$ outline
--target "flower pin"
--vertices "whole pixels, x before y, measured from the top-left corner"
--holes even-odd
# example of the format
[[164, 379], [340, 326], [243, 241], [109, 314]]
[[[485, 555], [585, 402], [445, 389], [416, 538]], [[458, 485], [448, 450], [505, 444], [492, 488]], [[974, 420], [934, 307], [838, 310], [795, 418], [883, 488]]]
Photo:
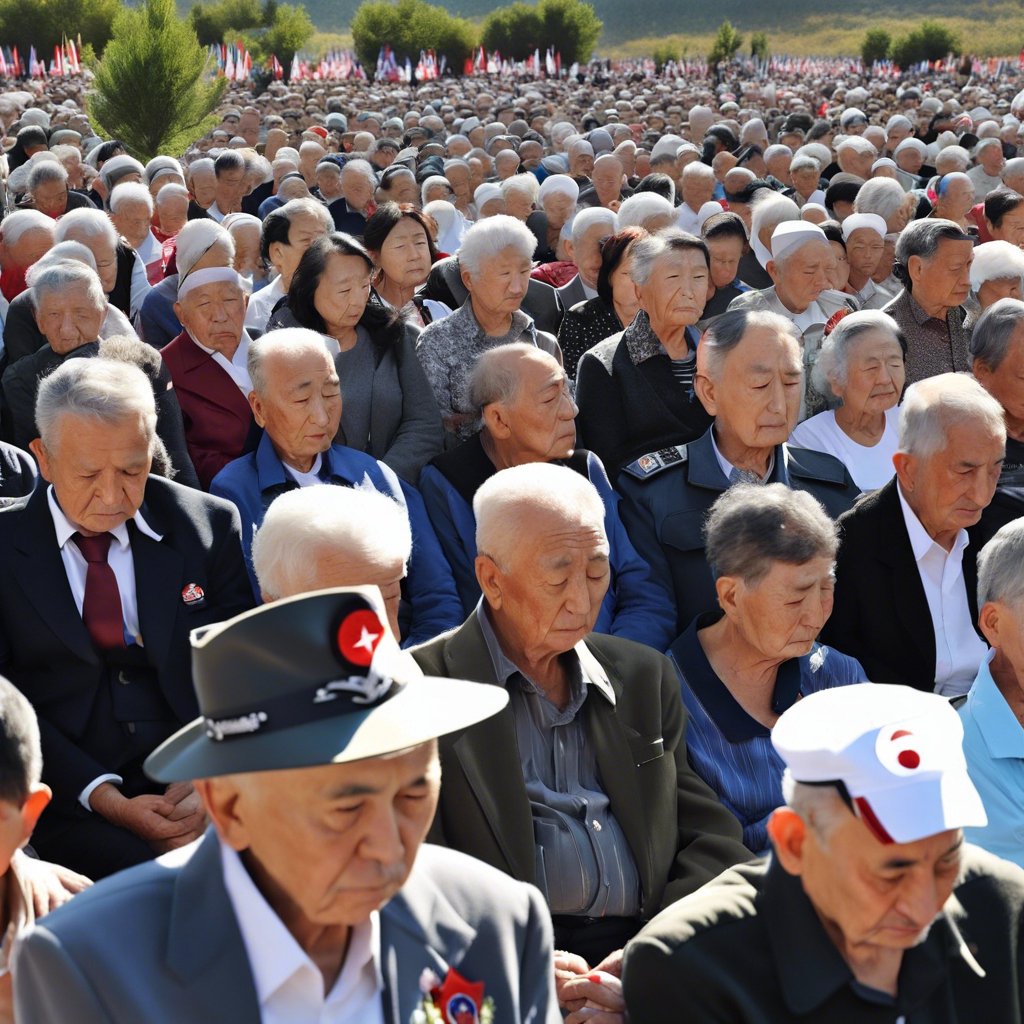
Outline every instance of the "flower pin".
[[494, 1014], [493, 998], [484, 996], [484, 984], [480, 982], [470, 982], [453, 969], [449, 969], [443, 981], [428, 967], [420, 975], [419, 986], [424, 996], [410, 1018], [410, 1024], [493, 1024]]

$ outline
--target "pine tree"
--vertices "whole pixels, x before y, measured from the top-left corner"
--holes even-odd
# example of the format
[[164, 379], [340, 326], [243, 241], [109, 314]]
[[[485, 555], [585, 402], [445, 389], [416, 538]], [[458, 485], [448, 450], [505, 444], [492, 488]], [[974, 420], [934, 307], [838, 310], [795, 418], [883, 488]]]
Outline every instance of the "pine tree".
[[160, 153], [178, 154], [213, 125], [215, 119], [210, 116], [228, 84], [224, 78], [206, 81], [208, 56], [190, 25], [177, 15], [174, 0], [146, 0], [140, 8], [125, 8], [115, 20], [112, 38], [97, 69], [89, 110], [96, 123], [109, 137], [120, 139], [134, 156], [144, 161]]

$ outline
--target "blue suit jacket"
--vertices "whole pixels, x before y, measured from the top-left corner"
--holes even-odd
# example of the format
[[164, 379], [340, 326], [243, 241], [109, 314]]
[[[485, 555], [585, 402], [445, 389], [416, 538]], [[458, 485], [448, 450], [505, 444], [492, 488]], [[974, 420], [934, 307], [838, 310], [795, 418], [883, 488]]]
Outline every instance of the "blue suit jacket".
[[[587, 477], [597, 489], [605, 505], [605, 527], [610, 546], [611, 582], [593, 631], [624, 637], [664, 651], [674, 636], [674, 610], [669, 592], [653, 580], [650, 568], [634, 548], [618, 514], [619, 497], [611, 487], [599, 458], [595, 454], [578, 449], [565, 463]], [[476, 527], [471, 498], [479, 486], [496, 472], [477, 435], [457, 448], [436, 458], [421, 472], [420, 489], [432, 523], [453, 571], [466, 617], [472, 612], [482, 594], [475, 575]]]
[[[370, 483], [374, 489], [396, 500], [407, 512], [412, 530], [413, 548], [406, 579], [403, 584], [403, 607], [400, 617], [405, 645], [424, 642], [461, 623], [463, 615], [451, 570], [431, 525], [420, 494], [385, 465], [366, 454], [340, 445], [333, 445], [323, 456], [321, 476], [324, 483], [352, 487]], [[298, 487], [275, 451], [268, 435], [264, 433], [256, 450], [231, 462], [218, 473], [209, 491], [234, 503], [241, 516], [244, 552], [254, 592], [259, 598], [259, 588], [252, 566], [251, 552], [254, 533], [262, 523], [266, 510], [277, 496]]]

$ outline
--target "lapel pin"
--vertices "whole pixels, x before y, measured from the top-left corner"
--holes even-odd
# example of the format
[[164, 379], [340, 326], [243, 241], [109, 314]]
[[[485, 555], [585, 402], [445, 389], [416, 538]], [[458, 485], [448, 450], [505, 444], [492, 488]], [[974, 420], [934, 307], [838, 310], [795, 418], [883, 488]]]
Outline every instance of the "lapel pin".
[[187, 607], [204, 601], [205, 597], [203, 589], [196, 583], [189, 583], [182, 589], [182, 598], [183, 602]]

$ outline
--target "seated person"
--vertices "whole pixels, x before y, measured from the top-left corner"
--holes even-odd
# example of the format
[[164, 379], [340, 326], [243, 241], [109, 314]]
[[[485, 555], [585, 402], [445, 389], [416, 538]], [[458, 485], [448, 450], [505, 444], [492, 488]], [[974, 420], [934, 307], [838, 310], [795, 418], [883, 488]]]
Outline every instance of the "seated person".
[[434, 459], [421, 473], [420, 490], [447, 559], [454, 571], [464, 612], [467, 616], [482, 596], [476, 576], [476, 524], [471, 507], [478, 486], [504, 468], [536, 462], [566, 465], [594, 483], [606, 508], [605, 525], [610, 547], [610, 583], [594, 631], [626, 637], [663, 651], [671, 638], [675, 617], [671, 596], [652, 581], [650, 570], [634, 550], [618, 515], [618, 495], [613, 491], [598, 457], [576, 446], [575, 408], [565, 371], [554, 358], [532, 346], [517, 343], [486, 351], [478, 358], [470, 380], [471, 400], [480, 411], [483, 427], [476, 436]]
[[149, 473], [156, 439], [156, 412], [151, 382], [139, 368], [110, 359], [70, 359], [41, 381], [35, 410], [41, 436], [30, 445], [47, 485], [0, 511], [0, 669], [31, 701], [39, 718], [44, 758], [43, 780], [53, 790], [54, 802], [33, 836], [35, 850], [96, 879], [198, 838], [206, 826], [189, 786], [157, 787], [143, 774], [142, 761], [156, 745], [197, 714], [189, 660], [189, 631], [248, 609], [253, 602], [244, 567], [237, 511], [228, 504]]
[[211, 492], [236, 504], [243, 523], [243, 545], [254, 591], [259, 595], [259, 586], [251, 565], [251, 543], [272, 500], [285, 491], [321, 483], [374, 489], [396, 500], [409, 516], [414, 542], [405, 588], [401, 635], [407, 644], [421, 643], [458, 624], [463, 615], [452, 575], [418, 492], [382, 463], [361, 452], [333, 443], [341, 417], [342, 402], [337, 371], [321, 336], [300, 327], [269, 332], [250, 345], [248, 366], [252, 384], [249, 400], [256, 422], [264, 430], [257, 449], [228, 464], [212, 481]]
[[823, 688], [865, 681], [865, 672], [855, 660], [815, 642], [831, 610], [835, 559], [838, 543], [836, 525], [810, 495], [775, 483], [760, 487], [743, 483], [726, 491], [712, 506], [705, 526], [707, 558], [714, 574], [719, 610], [699, 615], [668, 649], [682, 681], [682, 698], [688, 712], [687, 739], [691, 765], [743, 825], [745, 846], [760, 854], [768, 851], [767, 819], [783, 801], [781, 784], [784, 764], [770, 743], [770, 731], [781, 714], [798, 700]]
[[701, 229], [701, 236], [708, 248], [710, 256], [710, 269], [709, 296], [702, 315], [704, 324], [712, 317], [724, 313], [733, 299], [751, 290], [739, 277], [740, 262], [748, 250], [747, 233], [741, 218], [736, 213], [722, 212], [706, 218]]
[[714, 501], [734, 483], [778, 483], [811, 493], [834, 519], [852, 506], [859, 492], [842, 464], [829, 455], [790, 447], [786, 441], [796, 423], [803, 390], [803, 372], [799, 334], [791, 321], [767, 311], [730, 311], [718, 318], [703, 336], [697, 352], [696, 392], [715, 423], [696, 441], [647, 453], [625, 468], [616, 485], [623, 498], [620, 510], [628, 535], [658, 581], [676, 596], [677, 634], [683, 632], [698, 614], [716, 610], [717, 602], [713, 578], [704, 550], [703, 522]]
[[626, 950], [623, 981], [630, 1024], [663, 1024], [666, 1006], [685, 1006], [687, 1023], [773, 1024], [784, 1021], [976, 1021], [980, 1012], [987, 1024], [1011, 1024], [1017, 1020], [1024, 947], [1006, 940], [1017, 933], [1024, 904], [1024, 872], [964, 842], [964, 828], [984, 824], [984, 808], [966, 772], [961, 746], [963, 732], [955, 712], [943, 698], [899, 687], [867, 683], [813, 693], [784, 712], [772, 732], [773, 745], [787, 767], [784, 784], [787, 805], [776, 810], [767, 825], [774, 855], [727, 872], [653, 921]]
[[[751, 855], [740, 841], [741, 827], [688, 765], [685, 720], [676, 673], [664, 655], [631, 641], [592, 633], [609, 580], [605, 508], [595, 488], [582, 475], [556, 465], [524, 465], [501, 471], [481, 486], [474, 499], [478, 554], [475, 565], [484, 598], [462, 627], [412, 652], [426, 674], [457, 677], [508, 690], [512, 705], [486, 728], [473, 728], [441, 746], [444, 786], [430, 838], [539, 886], [553, 913], [556, 948], [576, 955], [568, 969], [583, 985], [592, 965], [602, 964], [658, 911]], [[602, 972], [597, 978], [614, 991], [618, 981]]]
[[214, 476], [229, 462], [254, 449], [259, 436], [247, 402], [251, 384], [246, 363], [250, 337], [243, 326], [248, 296], [236, 271], [226, 266], [214, 266], [204, 269], [193, 269], [186, 275], [179, 275], [175, 312], [184, 330], [160, 352], [170, 372], [181, 408], [189, 453], [202, 487], [207, 490]]
[[860, 661], [873, 682], [904, 684], [950, 697], [967, 693], [987, 648], [977, 631], [976, 541], [971, 534], [993, 497], [1003, 464], [1006, 435], [1002, 408], [976, 381], [964, 374], [943, 374], [910, 385], [901, 409], [894, 480], [864, 498], [839, 520], [843, 538], [837, 562], [834, 612], [824, 630], [823, 641]]

